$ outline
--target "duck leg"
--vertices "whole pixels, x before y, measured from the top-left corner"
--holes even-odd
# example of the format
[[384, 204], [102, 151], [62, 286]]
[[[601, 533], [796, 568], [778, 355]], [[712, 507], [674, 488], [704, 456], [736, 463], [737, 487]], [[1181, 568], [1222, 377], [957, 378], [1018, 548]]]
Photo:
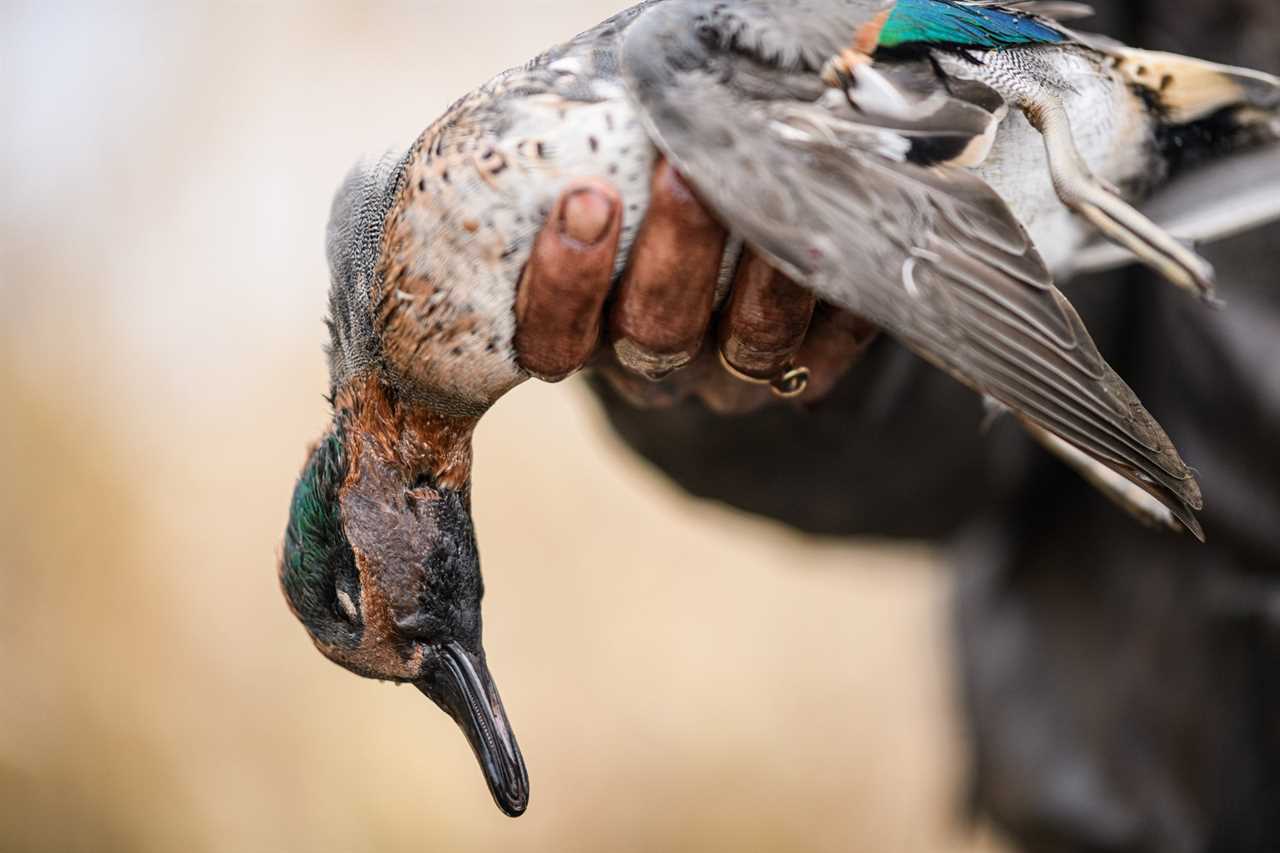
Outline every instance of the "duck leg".
[[1175, 284], [1194, 293], [1211, 304], [1216, 302], [1214, 295], [1214, 272], [1210, 264], [1123, 200], [1116, 190], [1094, 176], [1079, 151], [1072, 135], [1068, 113], [1061, 100], [1044, 86], [1033, 94], [1024, 94], [1018, 104], [1029, 121], [1043, 136], [1054, 187], [1062, 203], [1087, 220], [1114, 241], [1128, 249]]

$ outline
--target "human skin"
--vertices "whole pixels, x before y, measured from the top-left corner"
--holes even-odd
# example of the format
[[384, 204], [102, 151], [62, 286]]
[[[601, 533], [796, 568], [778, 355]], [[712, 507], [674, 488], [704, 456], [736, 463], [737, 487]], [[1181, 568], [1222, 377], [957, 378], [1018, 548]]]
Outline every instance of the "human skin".
[[614, 387], [639, 406], [659, 407], [695, 396], [716, 412], [737, 413], [755, 410], [779, 398], [768, 384], [794, 366], [809, 369], [809, 383], [794, 400], [804, 404], [823, 398], [858, 359], [875, 335], [875, 328], [859, 318], [816, 302], [811, 294], [747, 250], [732, 279], [730, 292], [720, 301], [716, 292], [727, 234], [672, 167], [663, 160], [654, 168], [652, 201], [619, 284], [613, 289], [613, 270], [622, 224], [620, 196], [613, 186], [602, 180], [581, 181], [565, 189], [536, 243], [520, 283], [516, 304], [516, 349], [522, 367], [535, 377], [556, 382], [592, 364]]

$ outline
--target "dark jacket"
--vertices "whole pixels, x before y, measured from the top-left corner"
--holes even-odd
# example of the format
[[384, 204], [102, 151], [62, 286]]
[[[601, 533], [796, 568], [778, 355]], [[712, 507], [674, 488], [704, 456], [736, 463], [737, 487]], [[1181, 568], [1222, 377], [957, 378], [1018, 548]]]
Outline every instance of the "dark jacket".
[[[1140, 269], [1077, 281], [1066, 287], [1104, 352], [1166, 428], [1202, 480], [1208, 542], [1143, 528], [1032, 443], [1006, 418], [984, 434], [978, 397], [884, 339], [829, 399], [807, 412], [781, 407], [728, 422], [693, 404], [655, 413], [630, 409], [600, 383], [595, 384], [614, 426], [627, 442], [689, 491], [817, 533], [926, 538], [945, 547], [956, 570], [955, 626], [964, 705], [972, 738], [973, 804], [1033, 851], [1280, 851], [1280, 228], [1273, 227], [1208, 248], [1229, 308], [1215, 313]], [[1100, 3], [1094, 28], [1138, 45], [1280, 72], [1280, 4], [1274, 0], [1174, 0]]]

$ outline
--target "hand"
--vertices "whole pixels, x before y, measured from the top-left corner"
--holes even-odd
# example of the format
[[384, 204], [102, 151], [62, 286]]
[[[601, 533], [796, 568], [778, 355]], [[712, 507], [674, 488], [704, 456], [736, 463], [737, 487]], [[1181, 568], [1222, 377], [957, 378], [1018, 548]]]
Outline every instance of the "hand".
[[515, 346], [522, 367], [536, 377], [557, 382], [590, 363], [636, 404], [661, 407], [695, 395], [716, 411], [747, 412], [778, 398], [770, 385], [796, 366], [809, 369], [808, 382], [795, 399], [805, 404], [822, 398], [854, 364], [876, 334], [868, 322], [822, 303], [750, 251], [745, 253], [727, 294], [716, 293], [727, 234], [665, 160], [654, 170], [652, 201], [631, 253], [630, 262], [612, 301], [607, 304], [622, 223], [622, 202], [615, 188], [603, 180], [582, 181], [563, 192], [533, 250], [517, 293]]

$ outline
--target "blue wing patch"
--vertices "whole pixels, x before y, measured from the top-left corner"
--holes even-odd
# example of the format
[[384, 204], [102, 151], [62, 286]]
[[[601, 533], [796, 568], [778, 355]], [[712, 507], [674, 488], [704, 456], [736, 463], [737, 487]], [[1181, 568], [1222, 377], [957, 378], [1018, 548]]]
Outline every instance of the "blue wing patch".
[[891, 48], [909, 44], [931, 44], [990, 49], [1000, 49], [1037, 44], [1053, 44], [1068, 41], [1068, 36], [1039, 19], [1024, 13], [987, 5], [972, 5], [954, 0], [899, 0], [881, 33], [879, 46]]

